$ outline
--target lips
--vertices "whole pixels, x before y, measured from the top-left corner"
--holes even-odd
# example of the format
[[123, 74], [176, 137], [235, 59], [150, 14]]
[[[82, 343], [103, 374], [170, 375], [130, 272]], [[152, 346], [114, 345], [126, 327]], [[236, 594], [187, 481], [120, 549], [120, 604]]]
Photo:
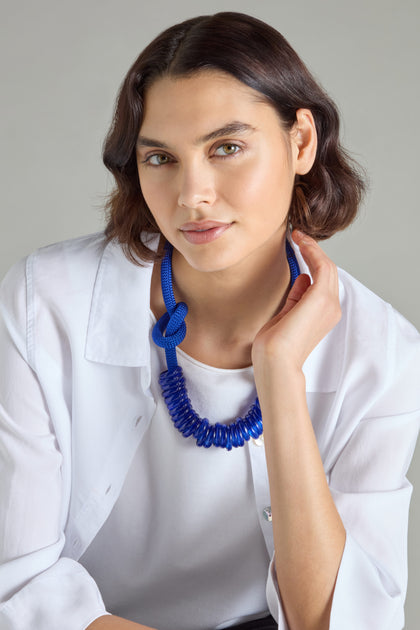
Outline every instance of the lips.
[[181, 231], [203, 231], [224, 226], [230, 225], [229, 223], [217, 221], [205, 220], [207, 221], [190, 222], [183, 224], [180, 228]]
[[232, 223], [227, 223], [215, 221], [202, 221], [198, 222], [187, 222], [180, 227], [180, 230], [187, 241], [193, 244], [203, 244], [208, 243], [217, 239], [227, 230], [231, 227]]

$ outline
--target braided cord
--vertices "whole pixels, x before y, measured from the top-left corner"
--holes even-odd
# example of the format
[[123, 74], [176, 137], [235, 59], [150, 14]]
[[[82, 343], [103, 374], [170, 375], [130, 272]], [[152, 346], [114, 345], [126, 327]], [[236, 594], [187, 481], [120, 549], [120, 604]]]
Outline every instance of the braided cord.
[[[176, 355], [176, 346], [182, 342], [186, 334], [185, 317], [188, 311], [187, 305], [183, 302], [176, 303], [173, 291], [172, 278], [172, 246], [168, 242], [165, 247], [165, 254], [161, 267], [161, 277], [162, 293], [167, 311], [158, 321], [153, 328], [152, 335], [154, 342], [165, 350], [168, 371], [162, 372], [159, 380], [163, 396], [174, 425], [186, 438], [191, 436], [195, 438], [197, 445], [207, 448], [214, 446], [230, 450], [234, 447], [240, 447], [251, 438], [257, 439], [263, 432], [262, 416], [258, 396], [244, 418], [239, 417], [229, 424], [225, 425], [218, 423], [211, 425], [207, 418], [201, 418], [194, 410], [189, 399], [182, 368], [178, 365]], [[286, 253], [291, 275], [291, 287], [301, 272], [293, 249], [286, 239]]]
[[183, 302], [176, 303], [173, 291], [172, 274], [172, 246], [168, 242], [165, 247], [165, 255], [162, 261], [161, 268], [161, 282], [162, 292], [167, 312], [158, 321], [154, 327], [152, 333], [153, 341], [160, 347], [164, 348], [165, 352], [168, 370], [171, 371], [177, 367], [176, 348], [183, 340], [186, 334], [186, 330], [185, 317], [188, 311], [187, 305]]
[[300, 268], [293, 249], [289, 242], [286, 239], [286, 251], [291, 277], [291, 287], [297, 278], [300, 274]]

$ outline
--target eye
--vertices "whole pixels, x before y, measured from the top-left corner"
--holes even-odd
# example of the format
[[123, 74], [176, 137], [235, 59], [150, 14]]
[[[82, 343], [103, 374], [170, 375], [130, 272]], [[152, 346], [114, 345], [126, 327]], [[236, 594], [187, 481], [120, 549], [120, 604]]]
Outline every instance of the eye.
[[216, 149], [215, 154], [216, 155], [220, 157], [227, 157], [234, 154], [238, 153], [241, 149], [239, 146], [233, 143], [224, 143], [224, 144], [220, 146]]
[[170, 162], [170, 158], [167, 155], [163, 154], [153, 154], [149, 156], [144, 160], [144, 163], [154, 166], [159, 166], [164, 165]]

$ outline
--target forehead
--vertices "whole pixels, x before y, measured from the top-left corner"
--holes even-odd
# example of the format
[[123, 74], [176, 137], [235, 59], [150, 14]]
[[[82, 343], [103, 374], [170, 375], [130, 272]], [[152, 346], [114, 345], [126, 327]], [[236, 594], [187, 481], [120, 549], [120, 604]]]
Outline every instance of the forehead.
[[263, 115], [270, 115], [278, 121], [277, 114], [273, 107], [266, 102], [261, 94], [239, 81], [231, 75], [214, 71], [202, 71], [191, 76], [177, 78], [165, 76], [156, 80], [146, 91], [144, 102], [144, 115], [140, 131], [143, 136], [168, 138], [182, 132], [184, 139], [188, 136], [197, 137], [219, 127], [228, 120], [239, 120], [254, 127]]

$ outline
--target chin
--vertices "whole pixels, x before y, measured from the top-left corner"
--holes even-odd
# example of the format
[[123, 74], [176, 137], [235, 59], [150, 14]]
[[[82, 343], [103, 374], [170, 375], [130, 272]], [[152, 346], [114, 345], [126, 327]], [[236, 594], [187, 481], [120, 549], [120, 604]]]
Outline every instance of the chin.
[[249, 256], [245, 254], [241, 256], [236, 252], [234, 253], [226, 247], [218, 251], [210, 250], [192, 253], [185, 253], [181, 252], [188, 264], [197, 271], [204, 273], [217, 273], [235, 269], [243, 261]]
[[213, 247], [203, 246], [196, 246], [192, 248], [183, 246], [179, 247], [173, 245], [178, 252], [184, 259], [188, 265], [197, 271], [206, 272], [219, 271], [231, 266], [232, 263], [231, 258], [225, 248], [217, 249]]

